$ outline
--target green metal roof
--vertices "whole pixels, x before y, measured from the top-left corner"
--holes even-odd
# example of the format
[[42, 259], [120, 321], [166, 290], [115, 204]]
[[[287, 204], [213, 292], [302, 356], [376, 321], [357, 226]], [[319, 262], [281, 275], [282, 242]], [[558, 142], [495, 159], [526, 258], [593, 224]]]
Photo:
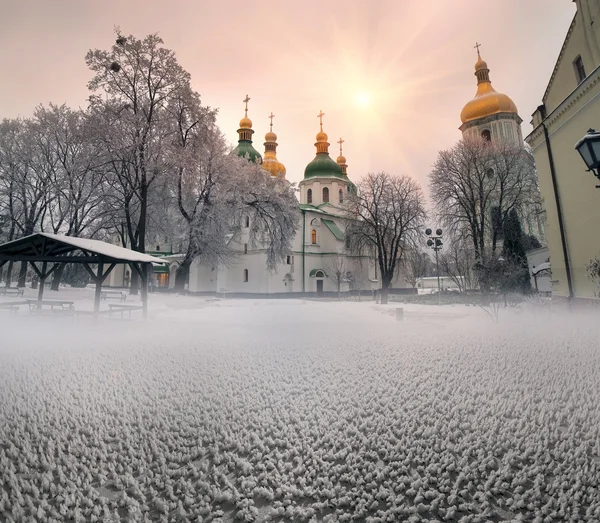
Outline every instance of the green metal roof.
[[344, 239], [344, 234], [339, 228], [333, 221], [328, 219], [322, 218], [321, 220], [327, 227], [332, 233], [337, 240], [343, 241]]
[[345, 178], [341, 168], [329, 155], [328, 153], [317, 153], [316, 157], [307, 165], [305, 169], [304, 178], [323, 176], [332, 176], [340, 178]]
[[310, 271], [309, 277], [315, 277], [317, 272], [321, 271], [322, 273], [323, 271], [324, 276], [327, 276], [326, 272], [322, 269], [314, 269]]
[[241, 157], [246, 157], [247, 154], [251, 162], [255, 162], [262, 163], [262, 158], [259, 152], [254, 149], [251, 141], [247, 140], [239, 140], [238, 145], [234, 150], [233, 153]]

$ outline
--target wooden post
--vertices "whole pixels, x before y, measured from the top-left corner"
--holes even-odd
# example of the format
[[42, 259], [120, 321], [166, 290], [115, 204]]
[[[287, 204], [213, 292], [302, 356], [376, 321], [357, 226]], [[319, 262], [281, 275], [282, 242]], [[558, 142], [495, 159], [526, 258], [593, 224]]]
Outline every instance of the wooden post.
[[44, 289], [45, 280], [47, 267], [47, 262], [43, 262], [42, 265], [42, 269], [40, 274], [39, 272], [39, 280], [38, 297], [38, 301], [42, 301]]
[[97, 318], [99, 314], [100, 308], [101, 293], [103, 278], [103, 263], [99, 261], [97, 270], [96, 283], [94, 305], [94, 316]]
[[141, 284], [142, 282], [141, 290], [141, 294], [143, 310], [143, 316], [145, 320], [147, 317], [148, 289], [148, 281], [149, 273], [148, 269], [149, 263], [140, 263], [141, 275]]

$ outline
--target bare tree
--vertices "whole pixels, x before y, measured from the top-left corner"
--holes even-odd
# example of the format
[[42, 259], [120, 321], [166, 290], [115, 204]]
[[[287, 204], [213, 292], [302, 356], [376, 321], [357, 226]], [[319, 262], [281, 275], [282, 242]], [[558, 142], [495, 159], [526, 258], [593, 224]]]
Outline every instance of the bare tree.
[[[163, 41], [155, 34], [148, 35], [142, 41], [132, 36], [124, 37], [118, 34], [116, 42], [109, 51], [99, 50], [89, 51], [85, 61], [94, 74], [88, 86], [95, 95], [90, 98], [92, 107], [97, 115], [104, 115], [104, 142], [107, 146], [108, 160], [113, 162], [111, 171], [114, 175], [114, 183], [120, 186], [120, 192], [123, 199], [124, 220], [128, 235], [129, 244], [132, 249], [142, 252], [146, 251], [146, 235], [150, 192], [157, 178], [167, 171], [165, 147], [171, 138], [172, 127], [168, 125], [168, 105], [182, 90], [189, 90], [190, 76], [178, 63], [173, 51], [163, 47]], [[132, 293], [137, 292], [137, 279], [132, 278]]]
[[533, 158], [529, 151], [521, 146], [504, 141], [490, 143], [480, 138], [468, 138], [461, 141], [451, 149], [440, 152], [430, 176], [430, 191], [437, 215], [447, 230], [457, 237], [466, 237], [472, 243], [476, 259], [481, 260], [490, 252], [495, 252], [502, 232], [504, 221], [512, 209], [519, 211], [539, 203], [539, 193]]
[[474, 289], [478, 286], [475, 277], [474, 269], [476, 261], [473, 247], [471, 243], [463, 237], [457, 237], [451, 236], [446, 243], [446, 248], [440, 253], [439, 260], [440, 273], [447, 275], [461, 292]]
[[351, 266], [346, 257], [340, 254], [338, 254], [330, 257], [326, 270], [327, 277], [331, 280], [336, 287], [338, 295], [338, 300], [341, 299], [341, 289], [344, 283], [350, 283], [352, 276]]
[[404, 278], [414, 289], [420, 279], [426, 276], [428, 268], [430, 264], [430, 257], [425, 253], [413, 248], [414, 249], [408, 249], [403, 258], [403, 262], [400, 271], [404, 277]]
[[426, 216], [424, 197], [421, 187], [410, 177], [403, 175], [392, 175], [382, 172], [375, 174], [369, 174], [363, 178], [354, 191], [349, 194], [347, 207], [351, 220], [346, 230], [351, 252], [376, 252], [382, 282], [381, 293], [381, 303], [387, 303], [388, 290], [398, 267], [402, 262], [402, 258], [406, 248], [410, 248], [415, 242]]

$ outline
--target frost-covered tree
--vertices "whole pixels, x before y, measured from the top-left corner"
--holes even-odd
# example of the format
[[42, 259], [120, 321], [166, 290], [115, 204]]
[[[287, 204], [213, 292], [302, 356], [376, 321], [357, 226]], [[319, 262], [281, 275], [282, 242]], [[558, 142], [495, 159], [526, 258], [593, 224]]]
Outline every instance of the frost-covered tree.
[[[157, 34], [151, 34], [140, 40], [131, 35], [126, 37], [118, 34], [116, 41], [110, 50], [90, 50], [86, 56], [86, 63], [94, 75], [89, 83], [91, 108], [102, 121], [100, 143], [104, 143], [113, 181], [122, 199], [124, 214], [123, 218], [129, 246], [133, 249], [142, 252], [146, 251], [146, 241], [150, 192], [160, 176], [165, 175], [168, 166], [165, 148], [172, 138], [168, 107], [182, 92], [190, 89], [190, 76], [179, 64], [173, 51], [164, 47], [162, 39]], [[132, 292], [137, 292], [137, 278], [132, 273]]]
[[401, 264], [405, 248], [414, 245], [426, 216], [424, 195], [418, 183], [406, 175], [393, 175], [383, 172], [375, 174], [369, 172], [349, 195], [347, 205], [350, 221], [346, 231], [351, 251], [376, 253], [381, 279], [381, 302], [387, 303], [388, 289], [398, 268]]

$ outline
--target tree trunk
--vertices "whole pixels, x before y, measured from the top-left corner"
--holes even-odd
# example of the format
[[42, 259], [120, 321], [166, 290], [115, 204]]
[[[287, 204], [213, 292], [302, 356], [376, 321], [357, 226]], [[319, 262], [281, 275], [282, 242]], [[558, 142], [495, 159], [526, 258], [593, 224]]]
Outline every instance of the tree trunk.
[[59, 285], [63, 275], [66, 264], [62, 262], [54, 272], [51, 286], [51, 290], [55, 291], [59, 291]]
[[388, 293], [389, 289], [390, 281], [386, 281], [385, 279], [382, 279], [381, 298], [380, 304], [387, 304], [388, 302]]
[[179, 266], [176, 271], [175, 278], [175, 284], [174, 289], [177, 291], [182, 291], [185, 289], [185, 285], [189, 274], [189, 270], [191, 263], [190, 261], [186, 261], [184, 260]]
[[18, 282], [17, 286], [20, 288], [24, 288], [25, 287], [27, 271], [27, 266], [28, 262], [24, 261], [25, 262], [21, 262], [21, 264], [19, 274]]
[[139, 284], [139, 276], [136, 270], [132, 268], [131, 272], [130, 289], [130, 294], [132, 295], [136, 295], [138, 294]]

